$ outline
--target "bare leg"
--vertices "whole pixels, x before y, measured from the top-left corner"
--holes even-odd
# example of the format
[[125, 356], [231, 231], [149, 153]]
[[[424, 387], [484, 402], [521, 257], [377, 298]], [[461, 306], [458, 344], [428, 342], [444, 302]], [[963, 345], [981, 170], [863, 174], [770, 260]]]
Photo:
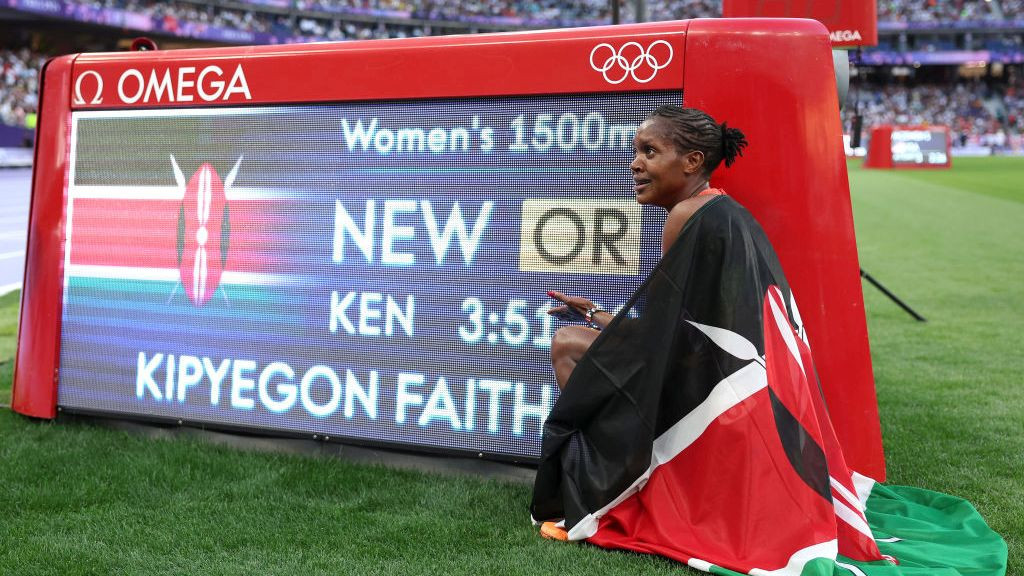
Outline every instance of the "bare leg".
[[552, 339], [551, 350], [552, 363], [558, 387], [563, 390], [577, 364], [599, 334], [597, 330], [582, 326], [568, 326], [557, 329]]

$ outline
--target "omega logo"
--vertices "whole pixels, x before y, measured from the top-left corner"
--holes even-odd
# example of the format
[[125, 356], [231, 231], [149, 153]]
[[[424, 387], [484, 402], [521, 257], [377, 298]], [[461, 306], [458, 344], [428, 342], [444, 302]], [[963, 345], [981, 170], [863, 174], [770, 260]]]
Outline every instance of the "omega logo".
[[[206, 102], [231, 100], [233, 96], [242, 96], [246, 101], [252, 98], [242, 65], [238, 64], [230, 75], [218, 65], [211, 65], [201, 68], [189, 66], [159, 70], [155, 68], [145, 71], [134, 68], [126, 69], [117, 80], [117, 96], [123, 104], [152, 104], [201, 101]], [[95, 105], [103, 103], [104, 80], [101, 74], [94, 70], [86, 70], [76, 78], [74, 105]], [[95, 85], [95, 92], [90, 101], [82, 92], [87, 92]], [[88, 83], [85, 78], [95, 78]]]
[[95, 94], [89, 104], [93, 105], [102, 104], [103, 80], [99, 73], [93, 70], [88, 70], [79, 75], [75, 83], [75, 93], [74, 104], [83, 106], [86, 102], [82, 94], [82, 90], [83, 80], [88, 77], [95, 77], [96, 89]]

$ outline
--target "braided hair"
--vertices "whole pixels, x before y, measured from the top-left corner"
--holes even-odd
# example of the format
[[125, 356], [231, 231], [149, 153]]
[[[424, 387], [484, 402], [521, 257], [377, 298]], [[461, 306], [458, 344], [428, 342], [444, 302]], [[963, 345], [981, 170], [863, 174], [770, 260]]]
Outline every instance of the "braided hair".
[[730, 167], [737, 157], [742, 156], [743, 148], [749, 145], [742, 131], [728, 126], [725, 122], [719, 124], [709, 115], [701, 110], [670, 105], [659, 106], [647, 118], [661, 117], [670, 125], [670, 136], [678, 151], [684, 153], [695, 150], [704, 153], [704, 175], [708, 177], [724, 160], [726, 167]]

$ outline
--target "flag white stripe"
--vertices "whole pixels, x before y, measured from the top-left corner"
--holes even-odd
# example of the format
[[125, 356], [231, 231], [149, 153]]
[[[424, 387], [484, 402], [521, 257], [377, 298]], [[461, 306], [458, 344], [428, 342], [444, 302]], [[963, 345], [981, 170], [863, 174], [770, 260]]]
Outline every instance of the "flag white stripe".
[[773, 570], [753, 568], [748, 572], [753, 576], [799, 576], [808, 562], [819, 558], [823, 558], [835, 561], [838, 554], [838, 541], [834, 539], [809, 546], [794, 553], [790, 558], [786, 566]]
[[200, 226], [205, 226], [209, 218], [212, 200], [212, 174], [210, 168], [204, 168], [202, 174], [201, 191], [198, 202], [199, 204], [198, 208], [199, 210], [198, 216]]
[[873, 479], [853, 471], [851, 473], [851, 477], [858, 496], [860, 501], [866, 505], [870, 496], [872, 490], [876, 481]]
[[[67, 267], [65, 278], [78, 277], [83, 277], [109, 279], [175, 282], [180, 280], [180, 271], [175, 268], [152, 268], [109, 266], [98, 266], [77, 264]], [[288, 285], [300, 283], [300, 278], [296, 276], [230, 271], [226, 271], [221, 274], [220, 284], [235, 285], [258, 285], [262, 286], [279, 285]]]
[[874, 539], [869, 526], [863, 517], [845, 504], [836, 499], [833, 499], [833, 504], [837, 517], [845, 522], [859, 532], [863, 534], [870, 539]]
[[193, 261], [194, 263], [193, 267], [192, 290], [193, 299], [197, 300], [201, 298], [200, 292], [200, 251], [204, 249], [201, 247], [197, 247]]
[[104, 186], [96, 185], [82, 186], [69, 186], [69, 197], [76, 199], [105, 199], [128, 200], [168, 200], [181, 201], [184, 196], [184, 187], [172, 186]]
[[651, 466], [621, 494], [599, 510], [589, 514], [569, 530], [569, 540], [578, 540], [588, 538], [596, 533], [599, 521], [606, 513], [637, 492], [644, 486], [656, 468], [672, 459], [684, 450], [698, 438], [714, 420], [758, 391], [767, 386], [766, 372], [762, 366], [756, 363], [751, 363], [719, 382], [704, 401], [654, 441]]
[[699, 559], [695, 558], [691, 558], [687, 561], [687, 565], [693, 568], [707, 572], [710, 572], [713, 565], [709, 562]]
[[876, 542], [889, 543], [894, 543], [903, 541], [903, 539], [896, 537], [888, 537], [890, 538], [886, 538], [876, 539]]
[[[750, 570], [749, 574], [757, 576], [799, 576], [808, 562], [821, 558], [832, 560], [838, 565], [858, 573], [858, 568], [839, 563], [836, 559], [838, 552], [838, 545], [837, 540], [825, 541], [797, 551], [790, 558], [785, 567], [773, 570], [754, 568]], [[710, 572], [715, 565], [707, 561], [691, 557], [687, 562], [687, 566], [707, 572]], [[866, 576], [861, 571], [858, 576]]]
[[208, 273], [207, 251], [204, 247], [202, 250], [202, 260], [200, 282], [200, 291], [199, 298], [206, 300]]
[[[130, 200], [165, 200], [182, 201], [185, 193], [183, 187], [171, 186], [147, 186], [83, 185], [69, 186], [69, 198], [76, 198]], [[295, 198], [300, 197], [300, 193], [291, 191], [256, 187], [234, 187], [225, 189], [225, 197], [227, 201], [244, 200], [270, 200]]]
[[769, 302], [778, 330], [791, 354], [793, 356], [805, 377], [807, 377], [800, 353], [791, 327], [788, 318], [782, 311], [779, 305], [779, 301], [781, 294], [777, 288], [773, 286], [769, 290]]
[[865, 509], [863, 504], [860, 500], [857, 495], [851, 492], [835, 478], [830, 476], [830, 483], [833, 489], [835, 489], [847, 502], [862, 513], [863, 513]]
[[836, 565], [847, 570], [851, 572], [856, 576], [867, 576], [859, 567], [849, 564], [841, 562], [837, 560]]

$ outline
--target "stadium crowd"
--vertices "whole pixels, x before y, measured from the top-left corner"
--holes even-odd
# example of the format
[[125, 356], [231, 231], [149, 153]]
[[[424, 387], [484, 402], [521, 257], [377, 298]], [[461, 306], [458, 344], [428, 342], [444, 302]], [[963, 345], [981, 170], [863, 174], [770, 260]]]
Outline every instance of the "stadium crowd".
[[[403, 37], [426, 34], [427, 27], [380, 21], [362, 22], [322, 13], [320, 18], [312, 12], [301, 10], [272, 12], [255, 5], [252, 9], [238, 9], [230, 7], [181, 1], [131, 0], [75, 0], [66, 4], [65, 15], [71, 18], [86, 21], [104, 20], [110, 12], [126, 15], [124, 19], [140, 23], [140, 28], [182, 37], [203, 38], [211, 27], [234, 32], [267, 34], [283, 40], [343, 40]], [[242, 37], [243, 41], [253, 41], [247, 37]]]
[[[250, 31], [267, 31], [282, 20], [281, 15], [298, 15], [297, 20], [365, 15], [409, 20], [507, 24], [523, 23], [559, 25], [608, 23], [612, 20], [609, 0], [470, 0], [462, 2], [443, 2], [435, 0], [240, 0], [227, 5], [197, 4], [187, 1], [158, 2], [150, 0], [73, 0], [73, 4], [85, 5], [94, 8], [110, 8], [160, 16], [169, 14], [178, 21], [190, 21], [231, 26]], [[660, 20], [701, 17], [721, 17], [722, 0], [655, 0], [647, 2], [647, 19]], [[636, 19], [630, 2], [624, 1], [622, 11], [622, 21], [627, 22]], [[240, 10], [231, 6], [248, 5], [252, 9]]]
[[[416, 36], [458, 31], [476, 31], [477, 27], [568, 26], [610, 23], [611, 14], [608, 0], [470, 0], [462, 2], [443, 2], [436, 0], [235, 0], [230, 2], [200, 3], [189, 0], [64, 0], [65, 17], [94, 22], [88, 15], [107, 10], [129, 15], [125, 20], [148, 19], [144, 27], [174, 35], [198, 37], [211, 26], [240, 32], [269, 34], [282, 39], [337, 40]], [[1024, 18], [1024, 0], [881, 0], [878, 4], [879, 21], [941, 24], [960, 21], [990, 21]], [[645, 19], [660, 20], [722, 16], [722, 0], [647, 0]], [[630, 1], [622, 0], [621, 22], [635, 21], [637, 16]]]
[[[461, 21], [471, 23], [463, 31], [474, 31], [473, 22], [503, 23], [512, 28], [514, 18], [520, 23], [594, 23], [610, 21], [608, 0], [471, 0], [455, 3], [432, 0], [237, 0], [213, 4], [182, 0], [64, 0], [65, 18], [84, 20], [112, 10], [122, 15], [124, 27], [130, 27], [130, 14], [149, 31], [196, 38], [212, 27], [222, 30], [269, 34], [284, 41], [365, 39], [416, 36], [459, 31], [450, 27], [438, 28], [440, 22]], [[858, 91], [865, 129], [881, 123], [950, 125], [958, 145], [984, 144], [1005, 139], [998, 134], [1016, 135], [1024, 129], [1024, 86], [1018, 83], [999, 89], [988, 89], [984, 83], [961, 83], [954, 87], [922, 84], [910, 88], [900, 85], [865, 87]], [[944, 22], [1024, 18], [1024, 0], [881, 0], [878, 5], [880, 21]], [[23, 127], [35, 121], [37, 73], [46, 57], [23, 49], [1, 51], [3, 80], [0, 84], [0, 123]], [[722, 0], [648, 0], [646, 18], [653, 21], [677, 18], [721, 16]], [[622, 19], [629, 22], [634, 15], [631, 2], [624, 0]], [[844, 126], [848, 126], [854, 108], [852, 100], [844, 112]]]
[[[607, 21], [611, 18], [608, 0], [472, 0], [464, 2], [448, 3], [431, 0], [263, 0], [242, 0], [255, 6], [271, 4], [301, 11], [348, 13], [391, 13], [396, 16], [409, 15], [417, 19], [463, 21], [471, 21], [489, 18], [519, 18], [536, 22]], [[1024, 0], [879, 0], [878, 5], [878, 17], [880, 21], [906, 22], [932, 22], [936, 23], [1024, 18]], [[647, 0], [647, 17], [651, 20], [704, 17], [720, 17], [722, 13], [722, 0]], [[631, 2], [623, 3], [623, 22], [632, 18]]]
[[[163, 28], [172, 33], [188, 27], [212, 25], [252, 32], [276, 32], [282, 35], [297, 33], [335, 39], [380, 37], [385, 33], [402, 36], [428, 34], [431, 21], [506, 24], [513, 25], [517, 23], [560, 25], [608, 23], [611, 17], [608, 0], [471, 0], [457, 3], [426, 0], [237, 0], [227, 5], [221, 5], [177, 0], [166, 2], [151, 0], [71, 0], [68, 5], [96, 9], [114, 9], [152, 17], [164, 24]], [[987, 21], [1024, 18], [1024, 0], [881, 0], [878, 4], [878, 19], [883, 22], [911, 22], [939, 24], [960, 21]], [[722, 16], [722, 0], [648, 0], [646, 18], [652, 20]], [[335, 20], [361, 16], [387, 17], [387, 24], [349, 22], [339, 26]], [[622, 21], [628, 22], [636, 19], [631, 2], [623, 2]], [[394, 20], [410, 19], [408, 27]]]
[[[535, 22], [565, 23], [574, 21], [583, 22], [609, 21], [611, 15], [608, 0], [473, 0], [462, 2], [441, 2], [432, 0], [242, 0], [242, 4], [251, 4], [256, 10], [269, 4], [302, 12], [347, 13], [369, 13], [427, 20], [476, 21], [489, 18], [498, 19], [514, 18]], [[877, 3], [879, 21], [908, 22], [932, 22], [936, 23], [1024, 18], [1024, 0], [882, 0]], [[720, 17], [722, 13], [722, 0], [647, 0], [647, 17], [651, 20], [703, 17]], [[630, 2], [623, 2], [623, 21], [629, 21], [633, 15]]]
[[1019, 135], [1024, 127], [1021, 115], [1024, 110], [1024, 83], [1018, 82], [1003, 89], [994, 89], [981, 82], [959, 83], [955, 85], [920, 84], [909, 87], [901, 85], [871, 86], [857, 89], [849, 96], [847, 105], [842, 112], [844, 129], [851, 130], [854, 112], [858, 109], [863, 118], [863, 129], [867, 131], [874, 126], [887, 124], [920, 126], [929, 125], [945, 125], [950, 127], [954, 147], [991, 147], [994, 152], [1020, 151]]
[[45, 56], [31, 52], [28, 48], [17, 50], [0, 50], [0, 101], [0, 121], [10, 126], [33, 127], [37, 107], [38, 73], [45, 61]]
[[[961, 21], [977, 21], [1002, 19], [1006, 17], [999, 2], [988, 2], [981, 0], [930, 0], [920, 1], [898, 0], [879, 0], [878, 5], [878, 21], [907, 22], [932, 22], [937, 23]], [[1004, 3], [1013, 5], [1013, 1]]]

